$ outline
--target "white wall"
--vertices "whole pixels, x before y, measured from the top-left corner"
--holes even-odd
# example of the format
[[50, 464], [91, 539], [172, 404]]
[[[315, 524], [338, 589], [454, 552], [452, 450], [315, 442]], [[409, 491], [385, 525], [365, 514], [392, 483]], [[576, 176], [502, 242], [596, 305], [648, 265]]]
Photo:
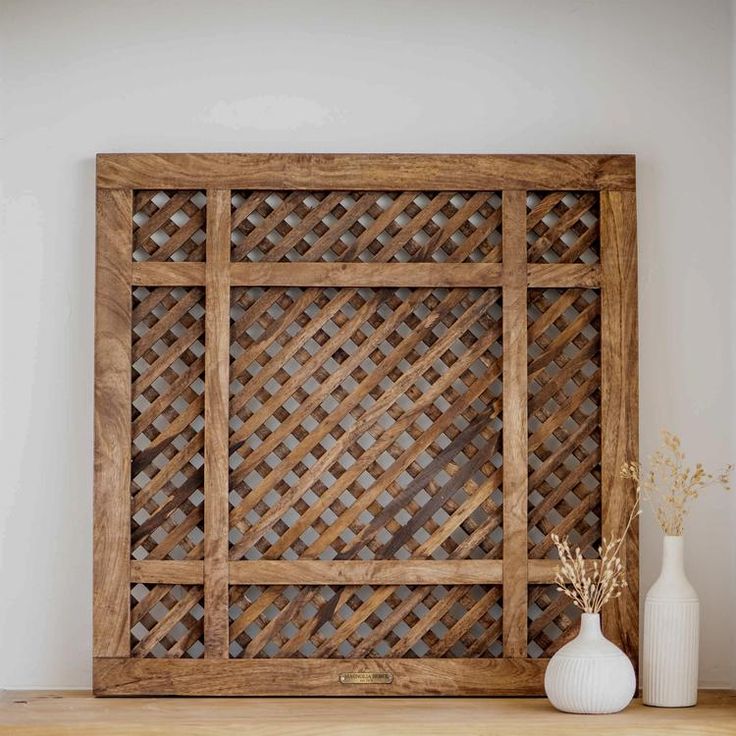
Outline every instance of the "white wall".
[[[678, 430], [695, 458], [714, 463], [734, 457], [733, 244], [729, 208], [732, 204], [731, 4], [727, 2], [560, 0], [427, 2], [375, 0], [371, 2], [84, 1], [3, 0], [0, 4], [2, 271], [2, 485], [0, 489], [0, 687], [89, 687], [90, 678], [92, 371], [94, 153], [102, 151], [289, 151], [632, 152], [638, 155], [641, 337], [641, 423], [643, 451], [651, 450], [661, 425]], [[703, 600], [702, 684], [710, 686], [736, 685], [733, 668], [736, 547], [733, 537], [736, 503], [720, 492], [703, 499], [689, 523], [688, 567]], [[647, 516], [642, 534], [642, 585], [646, 590], [659, 566], [659, 534]]]

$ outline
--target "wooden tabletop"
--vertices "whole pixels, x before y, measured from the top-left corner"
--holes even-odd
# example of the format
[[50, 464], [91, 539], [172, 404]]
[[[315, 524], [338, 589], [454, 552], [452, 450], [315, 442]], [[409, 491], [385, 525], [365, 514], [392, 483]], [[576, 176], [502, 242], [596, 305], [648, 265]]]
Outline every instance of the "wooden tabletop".
[[394, 698], [303, 698], [138, 698], [96, 699], [85, 691], [5, 691], [0, 694], [0, 734], [29, 735], [47, 734], [164, 735], [256, 734], [260, 736], [291, 734], [298, 736], [342, 734], [365, 736], [370, 734], [423, 736], [465, 734], [492, 736], [531, 734], [546, 736], [585, 734], [633, 734], [692, 735], [736, 734], [736, 694], [719, 691], [702, 692], [698, 707], [682, 709], [659, 709], [644, 707], [638, 699], [622, 713], [606, 716], [575, 716], [556, 712], [544, 698]]

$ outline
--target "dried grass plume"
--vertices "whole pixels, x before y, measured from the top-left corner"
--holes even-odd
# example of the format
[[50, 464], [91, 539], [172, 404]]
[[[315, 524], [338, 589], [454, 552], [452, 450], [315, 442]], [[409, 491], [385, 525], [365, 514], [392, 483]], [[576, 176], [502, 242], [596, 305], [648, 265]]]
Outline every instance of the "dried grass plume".
[[623, 542], [631, 527], [633, 521], [640, 513], [638, 494], [622, 536], [603, 541], [598, 549], [599, 559], [585, 559], [579, 547], [572, 550], [567, 538], [560, 539], [559, 535], [553, 534], [552, 539], [557, 549], [561, 563], [555, 578], [557, 590], [568, 596], [576, 606], [586, 613], [599, 613], [606, 603], [620, 596], [627, 585], [624, 575], [624, 567], [619, 554]]
[[681, 442], [678, 436], [666, 430], [662, 430], [663, 446], [653, 453], [645, 467], [635, 462], [628, 462], [623, 465], [621, 473], [624, 478], [630, 479], [636, 483], [638, 492], [651, 506], [662, 530], [667, 536], [681, 536], [684, 532], [684, 522], [689, 506], [706, 487], [717, 485], [721, 486], [726, 490], [730, 490], [730, 475], [734, 465], [730, 465], [714, 473], [706, 472], [702, 464], [698, 463], [693, 467], [686, 464], [685, 455], [681, 448]]

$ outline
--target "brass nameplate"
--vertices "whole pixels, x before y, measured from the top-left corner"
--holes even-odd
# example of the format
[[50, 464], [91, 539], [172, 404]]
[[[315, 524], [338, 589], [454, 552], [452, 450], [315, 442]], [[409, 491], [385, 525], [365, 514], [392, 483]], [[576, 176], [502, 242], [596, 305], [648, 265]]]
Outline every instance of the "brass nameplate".
[[343, 673], [339, 675], [339, 682], [342, 684], [391, 684], [393, 680], [393, 674], [384, 672], [350, 672], [348, 673]]

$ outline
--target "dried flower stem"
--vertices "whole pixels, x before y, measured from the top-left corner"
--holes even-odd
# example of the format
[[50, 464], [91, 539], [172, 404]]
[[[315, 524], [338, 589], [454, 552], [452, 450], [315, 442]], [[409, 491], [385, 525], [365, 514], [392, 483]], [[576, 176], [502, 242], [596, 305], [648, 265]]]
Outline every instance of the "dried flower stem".
[[681, 448], [680, 437], [666, 430], [662, 430], [663, 446], [650, 456], [647, 469], [643, 469], [639, 463], [633, 462], [624, 463], [621, 470], [622, 477], [630, 479], [636, 483], [638, 492], [651, 506], [661, 528], [666, 535], [681, 536], [684, 532], [684, 522], [690, 503], [698, 498], [701, 491], [710, 486], [719, 485], [730, 491], [730, 474], [734, 465], [729, 465], [715, 473], [707, 473], [702, 464], [698, 463], [692, 468], [685, 463], [685, 456]]
[[567, 538], [562, 539], [554, 533], [552, 538], [560, 557], [560, 567], [555, 576], [556, 589], [565, 594], [585, 613], [598, 613], [606, 603], [620, 596], [628, 584], [623, 576], [624, 567], [619, 554], [621, 546], [632, 525], [633, 521], [640, 513], [639, 493], [637, 497], [622, 535], [608, 540], [604, 539], [598, 549], [599, 559], [585, 560], [579, 547], [572, 550]]

